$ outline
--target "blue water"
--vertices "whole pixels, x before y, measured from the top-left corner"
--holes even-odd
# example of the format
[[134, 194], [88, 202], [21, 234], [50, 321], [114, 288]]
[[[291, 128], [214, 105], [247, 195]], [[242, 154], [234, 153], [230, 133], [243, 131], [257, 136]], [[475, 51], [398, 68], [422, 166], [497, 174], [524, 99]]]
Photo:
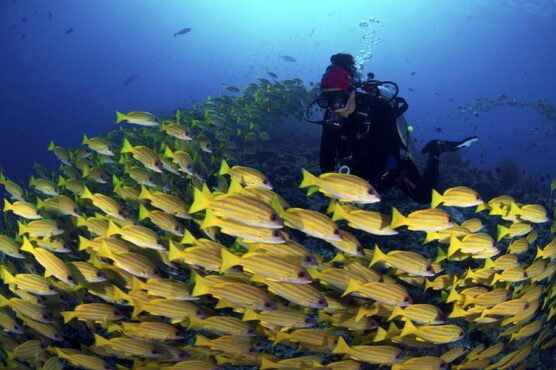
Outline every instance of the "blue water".
[[[10, 178], [25, 179], [31, 174], [35, 160], [52, 168], [58, 164], [54, 156], [46, 151], [49, 141], [67, 147], [79, 146], [83, 133], [93, 136], [114, 128], [115, 111], [146, 110], [162, 116], [179, 107], [187, 107], [223, 92], [222, 83], [243, 87], [272, 70], [280, 79], [300, 78], [308, 84], [319, 80], [331, 54], [342, 51], [361, 56], [362, 51], [373, 53], [364, 65], [365, 71], [373, 71], [377, 78], [397, 81], [411, 106], [406, 118], [414, 125], [417, 142], [438, 137], [454, 139], [473, 134], [481, 136], [480, 144], [463, 153], [474, 166], [493, 169], [501, 158], [511, 158], [534, 179], [556, 173], [556, 124], [529, 108], [501, 107], [475, 116], [458, 111], [458, 105], [470, 103], [479, 97], [493, 98], [502, 93], [512, 98], [532, 101], [542, 96], [556, 106], [556, 2], [552, 0], [538, 1], [445, 1], [304, 1], [297, 0], [249, 1], [43, 1], [1, 0], [0, 6], [0, 165]], [[191, 32], [173, 38], [173, 33], [190, 26]], [[297, 62], [286, 62], [284, 55], [293, 56]], [[125, 79], [137, 76], [129, 85], [123, 86]], [[367, 23], [371, 17], [378, 22]]]

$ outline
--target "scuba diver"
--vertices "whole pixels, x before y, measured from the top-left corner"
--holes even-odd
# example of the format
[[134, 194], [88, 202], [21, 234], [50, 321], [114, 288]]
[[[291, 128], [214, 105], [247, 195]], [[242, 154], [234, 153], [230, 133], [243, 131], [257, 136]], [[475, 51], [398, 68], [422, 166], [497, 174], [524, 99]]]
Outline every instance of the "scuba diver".
[[[321, 93], [306, 110], [305, 120], [323, 125], [320, 148], [320, 166], [323, 173], [337, 171], [341, 173], [350, 173], [366, 179], [379, 191], [396, 186], [418, 203], [428, 203], [431, 199], [432, 189], [436, 188], [439, 174], [439, 156], [443, 153], [466, 147], [477, 141], [478, 137], [469, 137], [459, 141], [432, 140], [425, 145], [421, 152], [429, 155], [423, 175], [419, 172], [412, 155], [414, 149], [408, 135], [412, 128], [408, 126], [403, 115], [408, 110], [408, 105], [404, 98], [398, 96], [399, 88], [394, 82], [374, 80], [374, 75], [370, 72], [366, 81], [359, 81], [353, 55], [340, 53], [332, 55], [331, 62], [321, 80]], [[315, 103], [325, 111], [322, 121], [311, 120], [307, 113]]]

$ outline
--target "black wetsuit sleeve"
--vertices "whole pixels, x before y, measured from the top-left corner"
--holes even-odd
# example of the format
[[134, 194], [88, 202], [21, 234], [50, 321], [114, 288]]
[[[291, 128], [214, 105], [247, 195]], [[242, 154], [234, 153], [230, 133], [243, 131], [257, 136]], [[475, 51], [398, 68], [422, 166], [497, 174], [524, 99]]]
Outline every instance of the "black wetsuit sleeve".
[[322, 173], [329, 172], [333, 172], [335, 168], [337, 157], [337, 149], [339, 138], [339, 130], [331, 126], [327, 125], [323, 125], [322, 130], [321, 136], [320, 151], [320, 157], [319, 159], [321, 171]]

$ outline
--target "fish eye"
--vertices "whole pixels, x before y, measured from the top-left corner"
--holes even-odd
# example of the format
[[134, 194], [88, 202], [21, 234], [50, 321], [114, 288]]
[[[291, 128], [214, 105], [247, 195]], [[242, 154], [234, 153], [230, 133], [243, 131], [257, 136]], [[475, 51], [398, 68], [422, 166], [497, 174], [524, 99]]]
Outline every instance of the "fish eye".
[[273, 231], [272, 233], [273, 237], [279, 237], [280, 235], [278, 231]]
[[411, 297], [407, 296], [404, 298], [404, 302], [410, 302], [410, 298]]
[[96, 275], [98, 277], [102, 277], [103, 276], [102, 272], [97, 272]]
[[432, 271], [433, 270], [431, 265], [429, 265], [426, 267], [426, 271]]
[[478, 194], [476, 197], [476, 200], [481, 200], [481, 198]]
[[73, 281], [73, 277], [70, 275], [68, 275], [67, 278], [68, 281]]
[[55, 290], [55, 287], [53, 285], [49, 285], [48, 288], [48, 290]]
[[270, 220], [273, 221], [277, 221], [278, 218], [277, 217], [275, 214], [273, 214], [270, 216]]
[[80, 211], [76, 208], [74, 208], [73, 211], [73, 213], [77, 213]]
[[253, 348], [249, 348], [249, 353], [251, 353], [255, 352], [255, 349]]
[[305, 324], [311, 324], [312, 323], [311, 319], [307, 318], [304, 320]]
[[373, 195], [375, 194], [375, 191], [374, 190], [369, 188], [367, 192], [368, 194]]
[[153, 354], [159, 354], [160, 352], [156, 349], [154, 349], [150, 352]]
[[175, 226], [174, 231], [178, 232], [180, 230], [179, 226]]
[[452, 218], [449, 216], [447, 219], [448, 223], [452, 223]]
[[336, 235], [339, 235], [340, 234], [340, 230], [339, 229], [335, 229], [333, 233]]
[[48, 314], [44, 314], [43, 313], [42, 318], [46, 320], [50, 320], [51, 316]]
[[180, 334], [180, 331], [176, 331], [175, 334], [175, 336], [180, 336], [181, 332]]
[[528, 309], [530, 305], [529, 305], [528, 301], [525, 305], [525, 309]]
[[316, 302], [320, 305], [325, 305], [326, 303], [327, 302], [323, 299], [320, 299]]
[[202, 312], [199, 308], [197, 311], [196, 309], [196, 314], [197, 316], [201, 316], [202, 314]]
[[524, 271], [524, 275], [523, 275], [526, 280], [528, 278], [528, 274], [525, 272]]
[[402, 357], [402, 353], [401, 352], [399, 353], [395, 356], [396, 359], [400, 359]]
[[306, 276], [305, 272], [301, 271], [299, 272], [298, 272], [297, 276], [300, 278], [305, 278]]
[[269, 308], [272, 307], [273, 307], [273, 306], [272, 302], [266, 301], [264, 304], [264, 306]]
[[269, 181], [265, 179], [264, 181], [263, 179], [263, 184], [268, 184], [269, 182]]
[[312, 262], [313, 260], [314, 259], [310, 256], [306, 256], [304, 259], [305, 262]]
[[363, 247], [361, 246], [357, 246], [356, 249], [357, 252], [363, 253], [364, 251]]

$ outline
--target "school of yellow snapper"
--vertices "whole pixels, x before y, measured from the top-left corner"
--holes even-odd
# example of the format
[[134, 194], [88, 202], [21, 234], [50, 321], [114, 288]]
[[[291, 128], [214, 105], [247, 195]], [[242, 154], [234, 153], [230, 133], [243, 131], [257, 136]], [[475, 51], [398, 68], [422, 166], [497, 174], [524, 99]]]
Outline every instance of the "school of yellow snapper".
[[[67, 366], [89, 369], [215, 369], [223, 366], [256, 366], [262, 369], [358, 369], [373, 364], [399, 369], [487, 369], [526, 368], [529, 355], [556, 345], [554, 326], [556, 290], [553, 279], [556, 266], [556, 223], [550, 229], [552, 241], [540, 246], [538, 225], [549, 221], [546, 208], [537, 204], [522, 204], [506, 195], [484, 202], [474, 190], [461, 186], [434, 193], [431, 207], [404, 215], [394, 207], [390, 216], [366, 209], [381, 198], [370, 184], [356, 176], [331, 173], [316, 176], [303, 169], [301, 186], [310, 195], [318, 191], [331, 200], [326, 213], [291, 206], [275, 190], [267, 177], [256, 169], [214, 160], [208, 137], [181, 123], [180, 118], [164, 122], [146, 112], [117, 113], [117, 121], [144, 127], [120, 130], [110, 141], [104, 137], [84, 138], [85, 148], [68, 151], [51, 143], [50, 148], [62, 164], [56, 180], [48, 172], [29, 181], [30, 192], [2, 175], [0, 182], [9, 196], [4, 201], [5, 223], [0, 236], [1, 266], [0, 325], [3, 368], [61, 369]], [[421, 234], [425, 243], [439, 243], [436, 260], [428, 260], [407, 244], [388, 251], [380, 243], [381, 238], [393, 238], [402, 228]], [[338, 251], [333, 260], [327, 260], [298, 243], [293, 236], [297, 231], [331, 245]], [[480, 218], [472, 217], [474, 211], [490, 215], [499, 224], [496, 237], [490, 236]], [[344, 224], [350, 228], [377, 236], [378, 244], [363, 246]], [[451, 207], [469, 208], [469, 219], [457, 225], [449, 212]], [[302, 349], [299, 355], [278, 358], [277, 344]], [[483, 333], [496, 333], [489, 344], [471, 339]], [[214, 175], [205, 176], [211, 163], [217, 170]], [[537, 249], [534, 258], [526, 258], [531, 249]]]

